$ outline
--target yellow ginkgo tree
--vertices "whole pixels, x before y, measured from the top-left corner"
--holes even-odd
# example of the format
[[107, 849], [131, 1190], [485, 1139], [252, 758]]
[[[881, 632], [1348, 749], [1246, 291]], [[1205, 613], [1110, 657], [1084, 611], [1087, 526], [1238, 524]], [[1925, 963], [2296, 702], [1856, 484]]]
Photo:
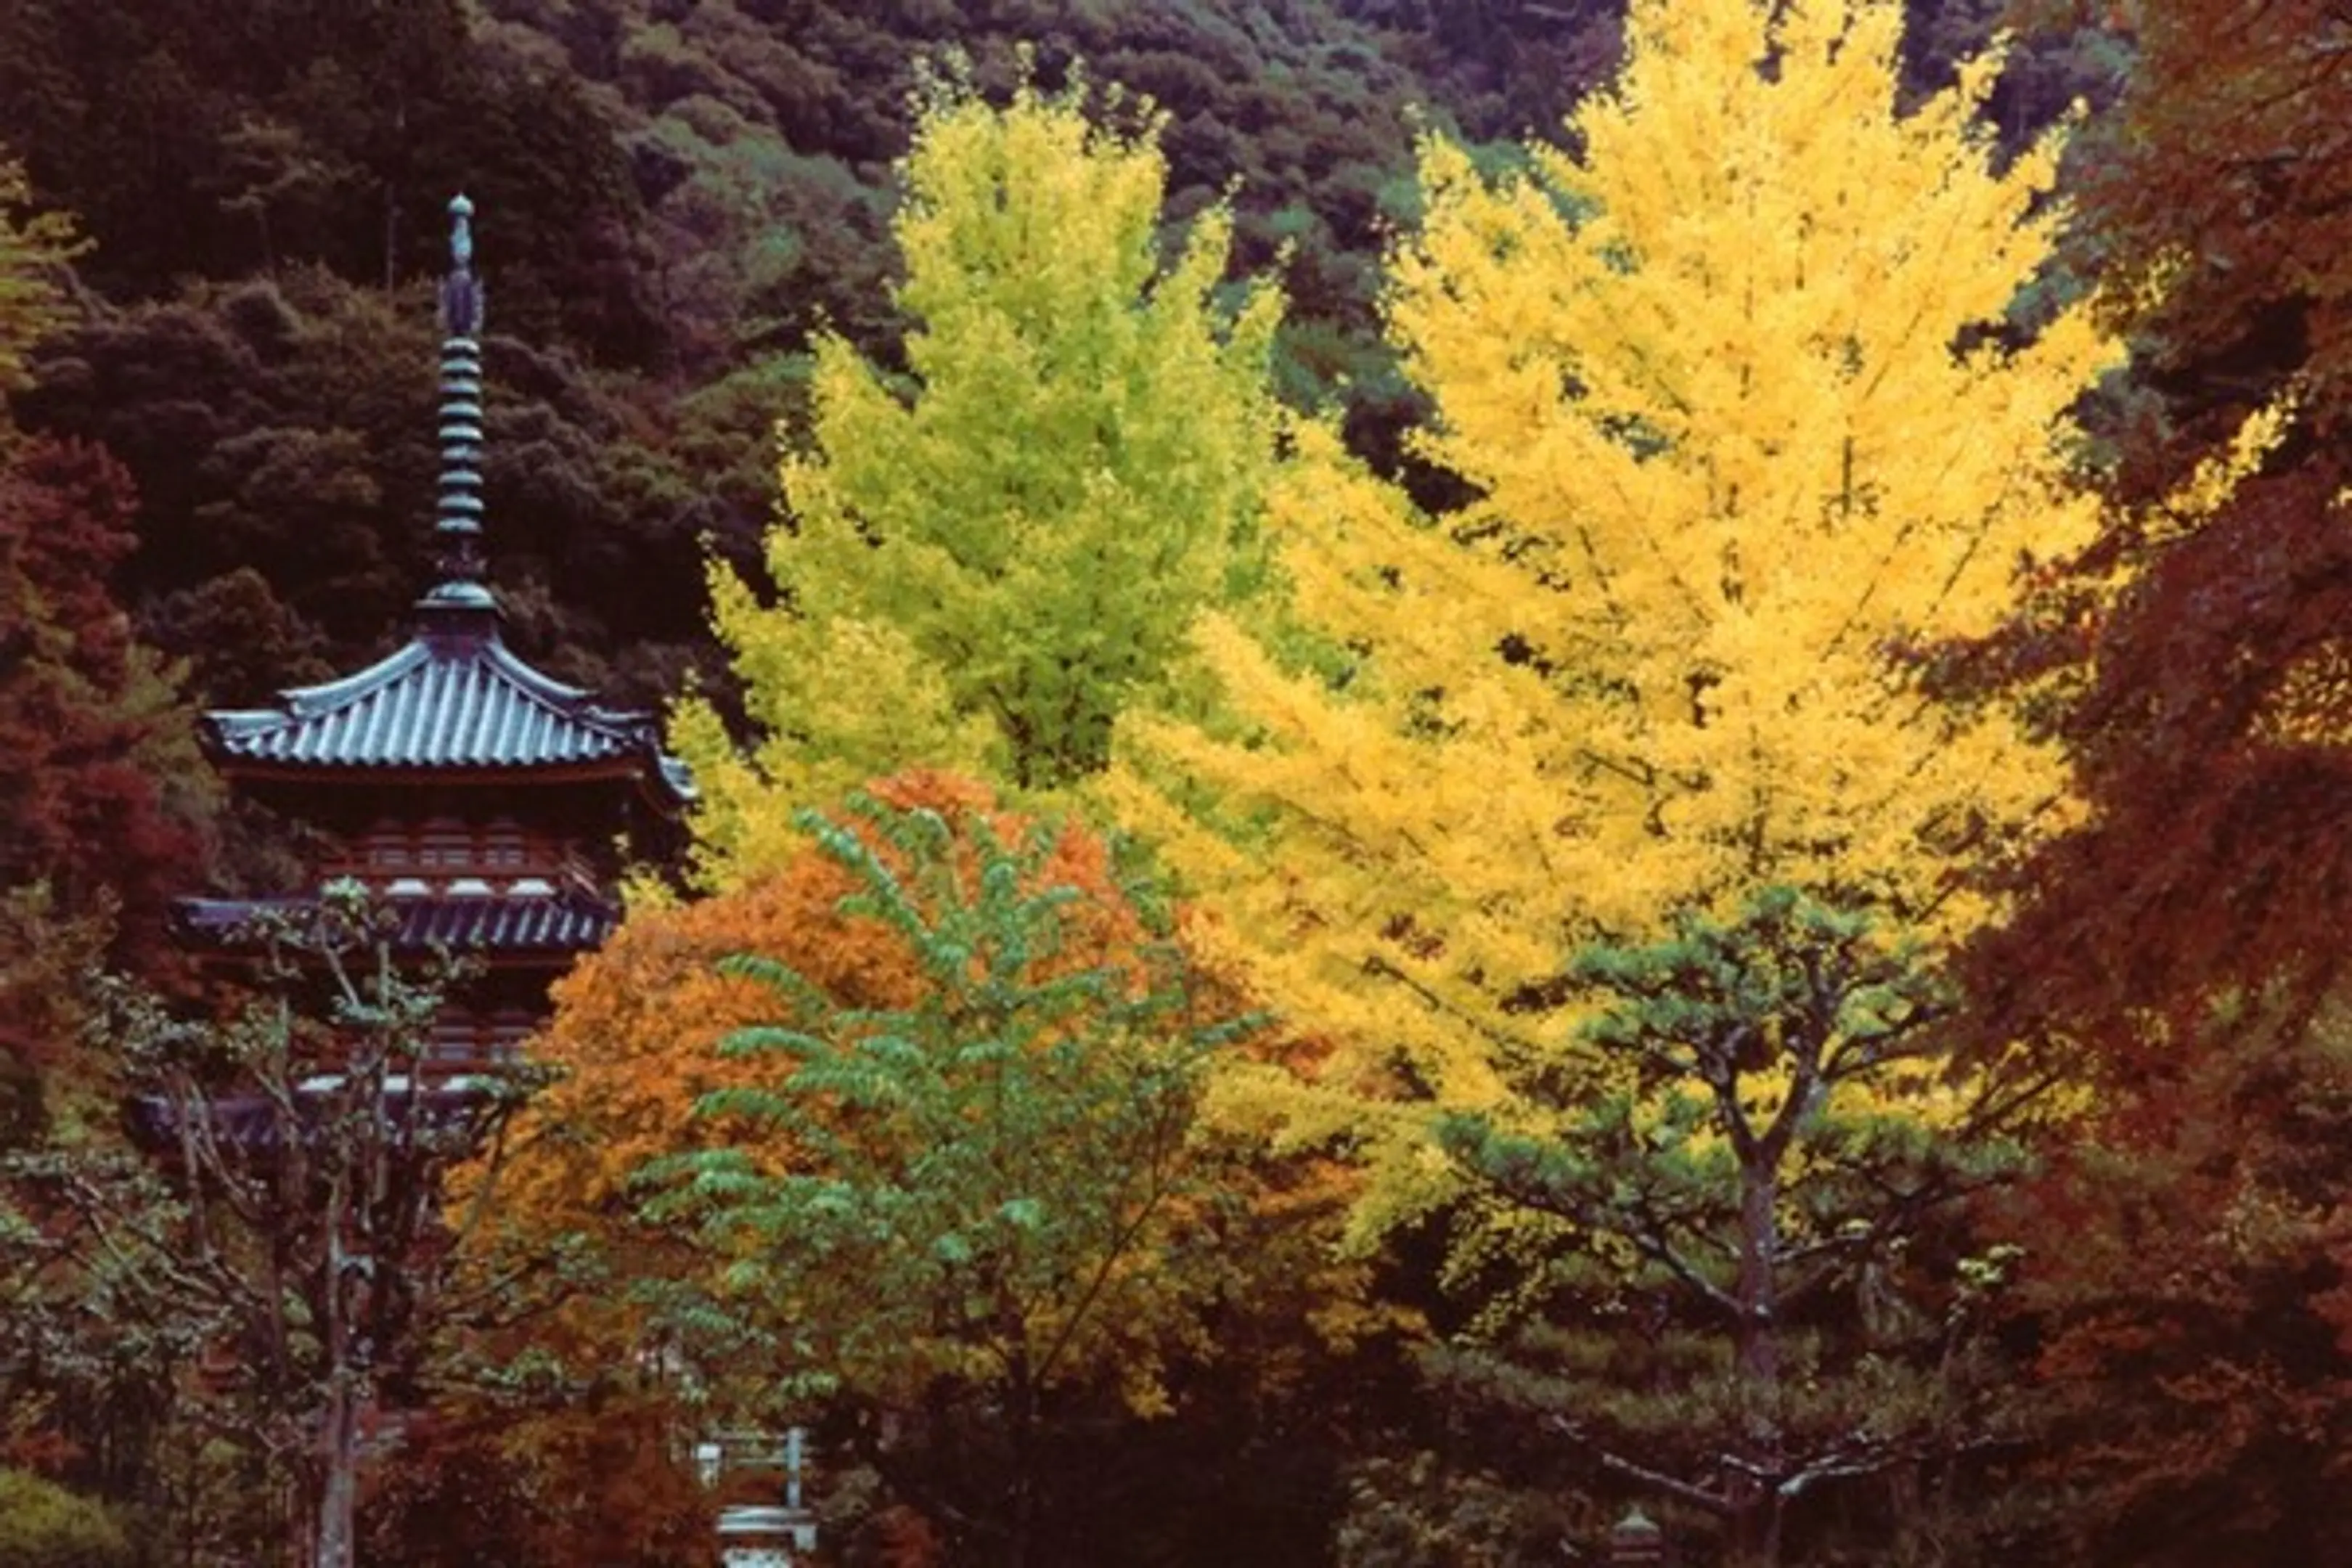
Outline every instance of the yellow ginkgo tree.
[[[1352, 1048], [1360, 1077], [1416, 1083], [1451, 1107], [1496, 1101], [1496, 1037], [1572, 1056], [1579, 1012], [1538, 1005], [1580, 948], [1664, 936], [1677, 909], [1730, 913], [1752, 889], [1780, 884], [1877, 912], [1933, 945], [1964, 933], [1990, 911], [1969, 873], [2067, 812], [2065, 763], [2009, 705], [1946, 700], [1923, 685], [1924, 651], [1994, 630], [2018, 605], [2021, 574], [2079, 552], [2098, 527], [2098, 502], [2076, 484], [2073, 406], [2122, 355], [2083, 300], [2021, 321], [2017, 302], [2049, 266], [2063, 209], [2051, 200], [2054, 143], [2000, 165], [1977, 113], [1998, 62], [1971, 61], [1955, 87], [1904, 116], [1895, 107], [1900, 7], [1873, 0], [1636, 4], [1622, 78], [1573, 119], [1577, 153], [1534, 145], [1526, 172], [1489, 180], [1443, 138], [1422, 148], [1425, 219], [1394, 254], [1391, 331], [1436, 413], [1423, 454], [1476, 488], [1470, 506], [1433, 521], [1310, 426], [1269, 513], [1299, 620], [1321, 632], [1343, 668], [1306, 668], [1213, 616], [1199, 641], [1252, 733], [1235, 742], [1182, 723], [1133, 724], [1123, 799], [1225, 912], [1224, 930], [1271, 997]], [[1183, 769], [1224, 800], [1217, 833], [1139, 781]], [[1388, 1196], [1408, 1204], [1427, 1158], [1396, 1149]]]
[[[1799, 1455], [1786, 1408], [1798, 1357], [1776, 1307], [1797, 1258], [1855, 1260], [1886, 1237], [1872, 1217], [1808, 1208], [1803, 1187], [1856, 1133], [1953, 1127], [1983, 1109], [1978, 1085], [1952, 1089], [1927, 1064], [1939, 955], [1998, 909], [1979, 872], [2069, 816], [2066, 763], [2011, 705], [1952, 699], [1931, 686], [1932, 650], [1992, 632], [2016, 612], [2025, 577], [2080, 552], [2099, 527], [2069, 412], [2123, 356], [2084, 300], [2047, 286], [2064, 210], [2053, 197], [2055, 139], [2005, 162], [1979, 118], [1999, 56], [1964, 63], [1955, 86], [1905, 113], [1896, 100], [1902, 7], [1886, 0], [1635, 0], [1622, 78], [1572, 117], [1569, 147], [1530, 146], [1524, 169], [1493, 177], [1442, 136], [1422, 145], [1423, 222], [1393, 250], [1390, 331], [1435, 413], [1421, 456], [1467, 481], [1473, 501], [1433, 521], [1309, 427], [1269, 510], [1281, 566], [1325, 657], [1304, 660], [1212, 616], [1199, 637], [1244, 729], [1132, 724], [1117, 795], [1217, 911], [1221, 939], [1276, 1007], [1335, 1047], [1318, 1078], [1235, 1082], [1225, 1106], [1298, 1141], [1341, 1142], [1371, 1167], [1360, 1237], [1445, 1206], [1471, 1218], [1456, 1268], [1486, 1282], [1516, 1269], [1530, 1302], [1560, 1279], [1548, 1260], [1614, 1257], [1626, 1287], [1678, 1290], [1727, 1342], [1729, 1435], [1679, 1496], [1725, 1515], [1752, 1557], [1775, 1549], [1778, 1492], [1866, 1465], [1835, 1443]], [[1678, 1203], [1708, 1193], [1721, 1225], [1648, 1223], [1637, 1200], [1654, 1156], [1682, 1162]], [[1553, 1154], [1588, 1173], [1605, 1131], [1619, 1163], [1577, 1197]], [[1853, 984], [1823, 994], [1806, 974], [1836, 957]]]

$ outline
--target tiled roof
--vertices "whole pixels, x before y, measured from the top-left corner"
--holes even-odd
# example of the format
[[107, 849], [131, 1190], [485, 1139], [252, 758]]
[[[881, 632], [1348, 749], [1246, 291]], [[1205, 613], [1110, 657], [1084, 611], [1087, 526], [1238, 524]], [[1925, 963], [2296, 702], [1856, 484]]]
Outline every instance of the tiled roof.
[[[383, 906], [397, 924], [389, 934], [395, 950], [421, 952], [439, 946], [456, 952], [575, 952], [601, 945], [618, 922], [618, 910], [600, 900], [572, 892], [550, 895], [448, 895], [386, 898]], [[250, 939], [245, 931], [256, 916], [299, 911], [311, 904], [308, 899], [238, 900], [184, 899], [177, 903], [178, 921], [191, 938], [222, 946], [236, 946]]]
[[442, 460], [435, 532], [442, 579], [416, 605], [414, 636], [401, 648], [365, 669], [328, 683], [282, 692], [274, 707], [207, 713], [204, 736], [215, 763], [226, 773], [314, 779], [384, 773], [509, 773], [522, 770], [635, 779], [650, 801], [672, 816], [694, 797], [691, 776], [682, 763], [663, 753], [654, 724], [646, 713], [603, 707], [591, 694], [537, 671], [503, 645], [497, 600], [484, 582], [482, 289], [473, 272], [472, 202], [460, 194], [449, 203], [451, 268], [442, 285], [441, 398], [437, 427]]
[[372, 667], [331, 682], [282, 692], [277, 707], [207, 714], [208, 737], [223, 766], [326, 773], [395, 770], [486, 771], [577, 769], [636, 774], [656, 797], [675, 807], [692, 798], [691, 778], [682, 764], [662, 753], [652, 719], [641, 712], [604, 708], [588, 693], [537, 671], [503, 644], [492, 610], [436, 614], [429, 601], [416, 637]]
[[[169, 1154], [179, 1151], [182, 1119], [194, 1110], [209, 1122], [213, 1138], [246, 1155], [268, 1154], [286, 1146], [289, 1135], [313, 1118], [331, 1115], [334, 1108], [328, 1097], [339, 1081], [331, 1078], [302, 1084], [296, 1089], [297, 1108], [290, 1118], [277, 1101], [260, 1093], [226, 1094], [186, 1107], [164, 1095], [132, 1095], [123, 1106], [132, 1142], [151, 1152]], [[385, 1084], [386, 1106], [405, 1113], [415, 1132], [447, 1138], [459, 1150], [471, 1145], [482, 1130], [482, 1118], [494, 1101], [495, 1081], [478, 1073], [436, 1080], [428, 1077], [414, 1087], [403, 1077]]]

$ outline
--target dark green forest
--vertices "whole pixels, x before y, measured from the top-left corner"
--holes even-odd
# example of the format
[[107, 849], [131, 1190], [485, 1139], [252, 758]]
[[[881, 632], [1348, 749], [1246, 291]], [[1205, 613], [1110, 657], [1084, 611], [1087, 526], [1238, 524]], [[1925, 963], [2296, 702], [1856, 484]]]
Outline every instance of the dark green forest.
[[[1160, 250], [1230, 210], [1219, 310], [1280, 290], [1266, 379], [1282, 419], [1321, 420], [1442, 532], [1478, 487], [1429, 457], [1435, 411], [1388, 325], [1393, 263], [1424, 216], [1417, 143], [1458, 142], [1486, 178], [1513, 179], [1624, 62], [1624, 4], [1588, 0], [0, 0], [0, 1142], [13, 1191], [0, 1216], [0, 1565], [264, 1562], [287, 1483], [247, 1436], [174, 1423], [216, 1343], [54, 1242], [85, 1150], [163, 1215], [117, 1128], [125, 1071], [104, 1038], [178, 1039], [146, 994], [228, 1015], [171, 933], [174, 898], [289, 889], [318, 846], [289, 818], [228, 797], [197, 746], [198, 716], [362, 667], [396, 645], [434, 573], [436, 310], [454, 194], [469, 195], [488, 303], [487, 548], [510, 645], [550, 674], [657, 715], [696, 692], [739, 740], [758, 740], [757, 674], [712, 628], [712, 563], [770, 594], [781, 458], [818, 438], [821, 343], [838, 340], [909, 404], [921, 389], [900, 292], [903, 162], [940, 77], [987, 101], [1071, 91], [1105, 122], [1143, 127], [1166, 161]], [[1333, 1262], [1350, 1149], [1219, 1153], [1178, 1205], [1213, 1242], [1137, 1298], [1181, 1327], [1020, 1405], [902, 1386], [809, 1398], [828, 1562], [855, 1565], [1328, 1563], [1363, 1568], [1606, 1562], [1608, 1529], [1638, 1501], [1700, 1563], [2308, 1568], [2352, 1559], [2352, 1059], [2339, 933], [2352, 916], [2352, 19], [2323, 0], [1909, 0], [1895, 110], [1928, 103], [1996, 37], [2010, 49], [1981, 117], [1996, 167], [2060, 134], [2061, 255], [1985, 339], [2026, 341], [2062, 304], [2094, 293], [2130, 354], [2080, 405], [2084, 472], [2113, 522], [2075, 559], [2032, 562], [2022, 610], [1976, 645], [1900, 650], [1916, 690], [1964, 706], [2029, 688], [2033, 731], [2063, 750], [2084, 805], [2070, 830], [1991, 865], [2005, 911], [1922, 991], [1965, 1065], [2019, 1050], [2070, 1110], [1988, 1167], [1942, 1170], [1957, 1197], [1904, 1243], [1952, 1286], [1904, 1350], [1839, 1363], [1858, 1431], [1883, 1405], [1927, 1436], [1829, 1468], [1765, 1547], [1739, 1512], [1590, 1444], [1580, 1391], [1610, 1379], [1644, 1432], [1719, 1415], [1632, 1305], [1601, 1335], [1522, 1321], [1507, 1257], [1463, 1255], [1434, 1211]], [[357, 1562], [667, 1566], [713, 1563], [712, 1498], [681, 1457], [702, 1410], [551, 1297], [490, 1334], [431, 1347], [439, 1418], [365, 1479]], [[714, 962], [749, 945], [821, 979], [824, 953], [787, 934], [887, 858], [801, 826], [851, 869], [698, 919], [650, 899], [646, 950]], [[1135, 845], [1070, 870], [1065, 845], [949, 794], [984, 847], [890, 853], [961, 856], [1116, 894], [1118, 943], [1165, 933]], [[2292, 411], [2234, 492], [2196, 526], [2147, 522], [2265, 405]], [[1902, 1289], [1874, 1275], [1801, 1331], [1870, 1343]], [[1359, 649], [1266, 612], [1303, 668], [1342, 688]], [[744, 891], [698, 879], [680, 844], [640, 876], [690, 910]], [[1252, 1017], [1246, 983], [1204, 961], [1189, 994]], [[756, 1358], [678, 1291], [679, 1340]], [[1095, 800], [1005, 790], [1024, 811], [1098, 821]], [[1549, 976], [1498, 1003], [1497, 1017], [1559, 1005]], [[2282, 691], [2317, 695], [2310, 726], [2278, 719]], [[1286, 1048], [1311, 1058], [1315, 1021], [1284, 1020]]]
[[[1025, 50], [1048, 81], [1073, 68], [1149, 97], [1166, 112], [1171, 224], [1233, 190], [1240, 217], [1236, 274], [1279, 271], [1289, 302], [1280, 373], [1285, 394], [1304, 406], [1343, 401], [1360, 449], [1391, 462], [1416, 411], [1380, 342], [1376, 310], [1381, 249], [1412, 210], [1410, 143], [1415, 124], [1446, 126], [1507, 159], [1510, 139], [1551, 127], [1615, 65], [1618, 21], [1611, 7], [1505, 5], [684, 5], [10, 6], [0, 59], [0, 139], [24, 162], [39, 205], [72, 214], [92, 243], [73, 271], [85, 319], [43, 346], [15, 416], [26, 430], [104, 445], [136, 481], [138, 548], [113, 579], [146, 644], [189, 667], [184, 689], [197, 704], [237, 700], [344, 666], [383, 640], [425, 571], [432, 314], [449, 193], [477, 199], [492, 282], [498, 382], [488, 473], [501, 581], [524, 645], [623, 700], [658, 701], [706, 655], [696, 542], [746, 560], [773, 506], [772, 426], [799, 407], [802, 355], [821, 323], [887, 363], [895, 350], [887, 226], [918, 61], [953, 48], [1002, 84]], [[2111, 50], [2069, 43], [2017, 67], [1998, 111], [2022, 137], [2082, 92], [2113, 92]], [[1912, 32], [1918, 87], [1994, 27], [1990, 5], [1926, 5]]]

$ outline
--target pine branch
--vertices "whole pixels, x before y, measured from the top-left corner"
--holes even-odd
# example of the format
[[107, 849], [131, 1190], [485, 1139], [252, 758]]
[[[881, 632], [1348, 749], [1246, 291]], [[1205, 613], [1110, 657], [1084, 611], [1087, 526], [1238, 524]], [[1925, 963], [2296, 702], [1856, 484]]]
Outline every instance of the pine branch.
[[1581, 1426], [1561, 1415], [1546, 1416], [1545, 1423], [1559, 1434], [1583, 1447], [1598, 1465], [1618, 1477], [1648, 1487], [1718, 1519], [1728, 1519], [1737, 1512], [1737, 1503], [1724, 1495], [1634, 1460], [1593, 1442]]

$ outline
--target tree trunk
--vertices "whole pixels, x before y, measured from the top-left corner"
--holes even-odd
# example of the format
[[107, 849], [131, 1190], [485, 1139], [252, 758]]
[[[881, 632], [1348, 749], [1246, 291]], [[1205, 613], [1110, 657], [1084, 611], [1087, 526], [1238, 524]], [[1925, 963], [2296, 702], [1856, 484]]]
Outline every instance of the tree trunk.
[[1012, 1487], [1007, 1568], [1029, 1568], [1034, 1548], [1038, 1510], [1036, 1442], [1037, 1393], [1030, 1373], [1025, 1347], [1016, 1352], [1008, 1399], [1011, 1436]]
[[321, 1482], [317, 1505], [315, 1568], [353, 1568], [360, 1403], [344, 1377], [334, 1379], [321, 1419]]
[[1739, 1315], [1734, 1330], [1735, 1373], [1739, 1398], [1741, 1459], [1753, 1469], [1735, 1481], [1732, 1490], [1735, 1561], [1744, 1568], [1776, 1568], [1780, 1557], [1780, 1502], [1776, 1483], [1783, 1458], [1776, 1266], [1778, 1172], [1769, 1158], [1743, 1163], [1738, 1269], [1735, 1293]]
[[[354, 1224], [351, 1184], [355, 1177], [348, 1169], [336, 1172], [326, 1202], [326, 1261], [319, 1307], [326, 1376], [325, 1397], [319, 1417], [316, 1557], [311, 1568], [352, 1568], [359, 1416], [364, 1386], [353, 1369], [353, 1314], [347, 1241]], [[359, 1070], [356, 1062], [346, 1068], [347, 1074]]]

